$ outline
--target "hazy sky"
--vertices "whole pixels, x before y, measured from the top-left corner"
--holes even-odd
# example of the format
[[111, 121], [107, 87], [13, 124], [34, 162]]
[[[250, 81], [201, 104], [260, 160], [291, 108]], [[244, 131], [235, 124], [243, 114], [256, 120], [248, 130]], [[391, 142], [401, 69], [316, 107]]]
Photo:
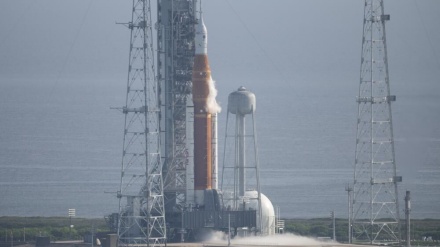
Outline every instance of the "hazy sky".
[[[349, 97], [346, 104], [351, 104], [355, 119], [355, 97], [358, 89], [363, 11], [363, 0], [358, 0], [204, 0], [203, 5], [204, 19], [208, 28], [209, 38], [208, 49], [213, 77], [217, 82], [219, 93], [218, 100], [225, 105], [228, 93], [243, 84], [257, 93], [260, 105], [277, 104], [274, 100], [265, 98], [264, 91], [269, 89], [306, 95], [313, 91], [330, 91], [337, 97]], [[37, 0], [2, 0], [0, 4], [0, 82], [5, 83], [14, 78], [23, 83], [47, 83], [57, 88], [63, 88], [76, 79], [87, 78], [98, 88], [101, 82], [108, 86], [117, 86], [124, 90], [127, 70], [129, 31], [123, 26], [114, 22], [129, 22], [131, 15], [131, 1], [125, 0]], [[415, 91], [422, 95], [426, 93], [438, 98], [440, 94], [440, 0], [386, 0], [384, 9], [392, 16], [387, 25], [387, 34], [391, 87], [392, 93], [398, 96], [395, 111], [399, 111], [399, 101]], [[424, 121], [408, 123], [407, 129], [434, 129], [438, 122], [439, 113], [434, 112]], [[407, 116], [408, 120], [422, 116]]]
[[[262, 77], [268, 81], [300, 82], [303, 77], [313, 78], [318, 81], [355, 80], [358, 76], [362, 27], [363, 0], [314, 0], [310, 1], [292, 0], [265, 1], [261, 0], [205, 0], [203, 3], [205, 20], [209, 30], [209, 52], [214, 75], [218, 81], [247, 81]], [[126, 74], [127, 53], [129, 36], [123, 26], [114, 25], [115, 22], [129, 22], [131, 1], [125, 0], [86, 0], [78, 1], [66, 0], [62, 1], [50, 0], [5, 0], [0, 2], [0, 72], [2, 80], [9, 77], [58, 77], [58, 83], [62, 84], [63, 78], [74, 77], [80, 74], [87, 74], [101, 78], [112, 77]], [[391, 20], [387, 25], [387, 33], [390, 59], [391, 83], [403, 77], [409, 77], [416, 81], [439, 77], [440, 4], [438, 0], [385, 0], [385, 10], [391, 14]]]
[[[363, 12], [363, 0], [203, 0], [204, 19], [208, 29], [208, 51], [213, 78], [217, 83], [219, 91], [218, 99], [225, 108], [228, 94], [242, 84], [256, 93], [259, 107], [268, 112], [259, 115], [259, 131], [263, 133], [262, 141], [270, 135], [282, 135], [283, 128], [297, 128], [298, 120], [293, 118], [283, 126], [270, 122], [271, 116], [295, 116], [302, 110], [294, 108], [299, 104], [289, 98], [311, 96], [310, 102], [303, 102], [309, 109], [300, 117], [327, 121], [318, 126], [332, 126], [332, 120], [341, 117], [351, 120], [341, 126], [305, 130], [317, 132], [334, 131], [347, 132], [348, 153], [342, 162], [352, 166], [355, 140], [356, 98], [358, 89], [360, 62]], [[122, 106], [127, 75], [129, 38], [129, 29], [114, 22], [130, 22], [132, 1], [126, 0], [0, 0], [0, 91], [20, 86], [43, 84], [67, 94], [75, 80], [84, 81], [98, 94], [100, 87], [115, 87], [115, 100], [104, 107]], [[400, 142], [397, 157], [398, 163], [408, 167], [420, 162], [434, 162], [437, 170], [440, 166], [440, 0], [385, 0], [385, 11], [392, 16], [386, 27], [390, 73], [391, 93], [397, 95], [397, 101], [392, 107], [398, 121], [394, 121], [397, 142]], [[312, 98], [324, 95], [342, 105], [325, 104]], [[8, 117], [6, 103], [13, 105], [11, 101], [5, 102], [0, 99], [0, 117]], [[47, 94], [45, 100], [53, 104], [65, 104], [52, 94]], [[318, 108], [330, 115], [326, 118], [315, 117], [313, 110]], [[262, 152], [271, 150], [272, 143], [260, 143]], [[424, 97], [427, 101], [413, 107], [416, 97]], [[279, 98], [268, 97], [266, 91], [281, 93]], [[302, 152], [300, 146], [290, 152]], [[119, 145], [119, 136], [113, 140]]]
[[[238, 84], [250, 85], [255, 90], [274, 86], [287, 90], [298, 90], [301, 85], [313, 83], [318, 87], [324, 84], [353, 82], [345, 88], [356, 91], [359, 74], [363, 10], [363, 0], [278, 0], [274, 1], [264, 0], [204, 0], [203, 5], [204, 17], [209, 33], [209, 54], [214, 79], [218, 82], [220, 101], [225, 101], [227, 93], [235, 89]], [[114, 22], [129, 22], [131, 1], [125, 0], [60, 0], [2, 0], [0, 4], [0, 80], [11, 78], [32, 78], [50, 82], [61, 88], [68, 79], [88, 77], [114, 84], [126, 81], [129, 36], [128, 29]], [[440, 68], [440, 2], [436, 0], [389, 0], [385, 2], [385, 11], [391, 14], [391, 21], [387, 23], [387, 34], [389, 53], [390, 74], [392, 91], [402, 85], [410, 87], [425, 87], [430, 90], [439, 88]]]

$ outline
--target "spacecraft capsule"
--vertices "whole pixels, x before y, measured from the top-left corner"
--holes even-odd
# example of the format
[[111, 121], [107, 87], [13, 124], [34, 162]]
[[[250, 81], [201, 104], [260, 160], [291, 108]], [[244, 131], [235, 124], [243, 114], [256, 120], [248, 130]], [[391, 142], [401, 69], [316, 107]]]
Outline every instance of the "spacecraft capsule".
[[207, 54], [207, 30], [202, 18], [200, 18], [200, 19], [196, 25], [195, 28], [195, 54]]

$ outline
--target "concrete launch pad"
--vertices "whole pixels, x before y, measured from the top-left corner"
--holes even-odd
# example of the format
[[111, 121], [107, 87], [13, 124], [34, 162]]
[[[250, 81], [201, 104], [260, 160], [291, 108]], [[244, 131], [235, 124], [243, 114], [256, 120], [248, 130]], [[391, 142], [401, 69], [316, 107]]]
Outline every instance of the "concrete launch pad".
[[344, 244], [332, 241], [333, 240], [324, 240], [308, 237], [291, 234], [281, 234], [262, 236], [258, 236], [236, 237], [228, 242], [227, 235], [219, 233], [212, 233], [206, 240], [199, 243], [174, 243], [168, 244], [168, 246], [191, 247], [201, 247], [199, 246], [208, 247], [221, 247], [226, 246], [243, 247], [272, 246], [295, 247], [362, 247], [373, 246], [371, 245], [364, 245]]
[[324, 242], [320, 244], [296, 244], [293, 242], [289, 244], [290, 243], [266, 243], [262, 242], [261, 244], [253, 244], [255, 243], [249, 244], [243, 243], [235, 244], [234, 245], [233, 240], [229, 246], [227, 242], [223, 243], [212, 243], [208, 242], [204, 243], [170, 243], [166, 245], [168, 246], [179, 247], [223, 247], [227, 246], [236, 247], [254, 247], [271, 246], [294, 247], [362, 247], [373, 246], [371, 245], [358, 245], [348, 244], [330, 243], [326, 243]]

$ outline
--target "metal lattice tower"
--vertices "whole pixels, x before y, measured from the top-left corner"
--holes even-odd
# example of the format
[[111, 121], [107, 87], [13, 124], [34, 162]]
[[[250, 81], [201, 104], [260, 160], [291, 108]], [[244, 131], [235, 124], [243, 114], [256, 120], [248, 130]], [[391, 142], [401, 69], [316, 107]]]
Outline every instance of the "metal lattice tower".
[[358, 107], [357, 136], [356, 145], [354, 179], [353, 190], [352, 230], [353, 242], [367, 242], [371, 243], [392, 242], [400, 242], [400, 224], [397, 183], [403, 179], [396, 175], [396, 169], [391, 108], [391, 102], [395, 101], [396, 97], [390, 94], [385, 28], [385, 22], [391, 19], [389, 15], [384, 14], [383, 0], [365, 0], [363, 27], [362, 50], [359, 95], [357, 99]]
[[161, 122], [162, 129], [164, 130], [162, 151], [164, 159], [163, 176], [164, 174], [164, 184], [165, 206], [167, 214], [173, 212], [180, 212], [186, 203], [187, 175], [187, 170], [190, 166], [192, 153], [189, 146], [191, 145], [189, 140], [193, 136], [187, 132], [193, 129], [192, 120], [192, 72], [194, 56], [194, 29], [196, 10], [196, 0], [158, 0], [158, 23], [157, 27], [158, 39], [158, 78], [161, 89], [161, 100], [164, 104], [161, 107], [163, 115]]
[[126, 26], [130, 29], [131, 33], [127, 87], [126, 104], [121, 110], [125, 115], [125, 120], [120, 188], [118, 193], [119, 201], [118, 246], [158, 246], [166, 243], [166, 231], [161, 160], [160, 149], [160, 110], [159, 105], [158, 86], [155, 76], [154, 59], [152, 41], [152, 28], [150, 0], [133, 0], [132, 19]]

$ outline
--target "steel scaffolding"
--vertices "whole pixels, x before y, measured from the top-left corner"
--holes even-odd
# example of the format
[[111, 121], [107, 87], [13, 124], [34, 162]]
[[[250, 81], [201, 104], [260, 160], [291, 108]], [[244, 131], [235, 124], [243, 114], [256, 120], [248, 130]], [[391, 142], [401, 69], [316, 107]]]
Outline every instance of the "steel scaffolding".
[[193, 144], [188, 141], [193, 137], [188, 135], [188, 131], [192, 129], [192, 115], [188, 116], [192, 109], [192, 71], [194, 55], [194, 30], [196, 7], [196, 0], [158, 0], [158, 22], [157, 29], [158, 51], [158, 78], [161, 89], [162, 114], [161, 125], [164, 131], [162, 151], [164, 160], [163, 172], [164, 178], [165, 207], [168, 216], [173, 212], [180, 212], [186, 203], [187, 175], [187, 171], [190, 167], [192, 153], [189, 146]]
[[352, 212], [351, 217], [353, 242], [368, 242], [372, 244], [381, 243], [400, 242], [400, 224], [397, 183], [403, 179], [396, 172], [396, 168], [392, 122], [391, 103], [396, 99], [395, 95], [390, 95], [390, 91], [385, 26], [385, 22], [391, 19], [389, 15], [384, 14], [383, 0], [365, 0], [364, 12], [359, 94], [357, 98], [358, 108], [357, 131], [354, 175]]
[[120, 187], [118, 193], [119, 203], [118, 246], [163, 246], [166, 242], [166, 231], [161, 158], [160, 151], [160, 112], [157, 80], [155, 78], [154, 57], [152, 41], [152, 32], [151, 9], [149, 0], [133, 0], [132, 17], [131, 22], [124, 24], [129, 28], [131, 33], [126, 98], [125, 106], [121, 108], [125, 118]]

